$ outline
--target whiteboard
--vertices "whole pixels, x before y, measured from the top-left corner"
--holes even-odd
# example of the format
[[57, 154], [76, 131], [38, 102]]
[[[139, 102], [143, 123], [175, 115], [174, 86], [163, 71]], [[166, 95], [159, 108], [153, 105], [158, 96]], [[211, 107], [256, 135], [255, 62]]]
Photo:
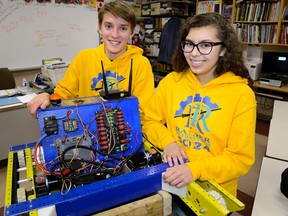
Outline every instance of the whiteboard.
[[59, 57], [66, 61], [71, 62], [79, 51], [86, 48], [96, 47], [99, 45], [98, 20], [98, 15], [97, 8], [91, 7], [87, 5], [62, 4], [48, 3], [26, 3], [22, 0], [16, 0], [12, 1], [6, 0], [0, 0], [0, 67], [7, 67], [11, 70], [21, 70], [39, 68], [43, 59], [49, 59]]

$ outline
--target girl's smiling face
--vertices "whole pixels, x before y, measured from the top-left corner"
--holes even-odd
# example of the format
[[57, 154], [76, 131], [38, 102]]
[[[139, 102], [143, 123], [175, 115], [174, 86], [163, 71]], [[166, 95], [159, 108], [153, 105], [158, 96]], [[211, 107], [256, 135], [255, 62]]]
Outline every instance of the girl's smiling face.
[[[215, 78], [214, 75], [214, 71], [216, 67], [219, 56], [223, 56], [225, 53], [225, 49], [222, 49], [222, 45], [213, 46], [211, 51], [208, 55], [204, 55], [200, 53], [196, 47], [194, 47], [193, 51], [189, 53], [183, 53], [192, 71], [196, 76], [202, 85], [203, 85]], [[197, 44], [201, 42], [221, 42], [217, 37], [217, 28], [210, 26], [205, 26], [207, 27], [191, 28], [185, 40], [190, 41], [194, 44]]]

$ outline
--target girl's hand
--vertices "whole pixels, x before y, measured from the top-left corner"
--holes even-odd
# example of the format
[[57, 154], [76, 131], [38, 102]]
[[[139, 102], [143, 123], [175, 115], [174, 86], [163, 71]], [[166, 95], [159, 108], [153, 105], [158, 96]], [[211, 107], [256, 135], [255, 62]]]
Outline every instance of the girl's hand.
[[164, 149], [163, 154], [163, 158], [166, 163], [167, 161], [170, 167], [174, 166], [172, 165], [184, 164], [184, 159], [182, 158], [186, 158], [186, 155], [184, 151], [176, 142], [172, 142]]

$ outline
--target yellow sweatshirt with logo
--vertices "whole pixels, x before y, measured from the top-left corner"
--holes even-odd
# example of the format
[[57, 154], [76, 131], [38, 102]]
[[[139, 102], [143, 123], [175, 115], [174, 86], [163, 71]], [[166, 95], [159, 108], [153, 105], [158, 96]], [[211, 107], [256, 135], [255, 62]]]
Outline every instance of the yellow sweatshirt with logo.
[[230, 193], [236, 196], [238, 178], [247, 173], [253, 164], [255, 159], [255, 137], [256, 115], [256, 100], [253, 90], [247, 85], [247, 80], [228, 72], [202, 86], [190, 69], [186, 72], [180, 73], [173, 72], [167, 75], [159, 84], [149, 104], [144, 111], [143, 132], [152, 143], [159, 148], [163, 149], [174, 140], [183, 148], [189, 161], [187, 163], [195, 180], [214, 180]]
[[142, 55], [143, 51], [141, 48], [133, 45], [127, 45], [127, 51], [113, 61], [112, 61], [107, 57], [104, 51], [104, 44], [102, 44], [96, 48], [86, 49], [79, 52], [78, 54], [69, 66], [62, 80], [59, 81], [57, 86], [54, 91], [56, 93], [65, 99], [92, 96], [97, 96], [103, 87], [101, 59], [103, 62], [108, 88], [109, 90], [116, 89], [123, 89], [128, 91], [131, 60], [133, 57], [132, 76], [132, 84], [131, 93], [138, 98], [139, 104], [140, 118], [143, 113], [143, 108], [147, 103], [154, 91], [154, 78], [151, 65], [148, 59]]

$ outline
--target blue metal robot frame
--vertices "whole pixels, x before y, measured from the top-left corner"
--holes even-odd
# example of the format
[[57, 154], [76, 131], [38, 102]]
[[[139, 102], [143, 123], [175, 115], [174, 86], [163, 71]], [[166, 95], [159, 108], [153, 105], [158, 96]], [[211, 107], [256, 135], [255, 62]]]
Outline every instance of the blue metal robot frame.
[[[85, 185], [72, 189], [65, 195], [61, 195], [60, 192], [50, 194], [50, 195], [41, 197], [7, 206], [5, 206], [5, 215], [18, 215], [51, 206], [55, 206], [57, 215], [71, 215], [69, 216], [78, 215], [86, 215], [99, 212], [116, 206], [151, 194], [161, 190], [162, 174], [167, 168], [167, 163], [162, 164], [125, 174], [105, 180]], [[11, 151], [17, 151], [34, 145], [30, 143], [28, 146], [24, 145], [12, 148]]]
[[[161, 182], [162, 174], [167, 168], [167, 164], [160, 164], [150, 167], [130, 172], [103, 180], [88, 184], [83, 185], [70, 189], [68, 193], [64, 194], [57, 192], [51, 193], [48, 195], [37, 197], [33, 197], [26, 201], [15, 203], [8, 203], [5, 207], [5, 215], [18, 215], [54, 205], [58, 215], [85, 215], [98, 212], [145, 196], [161, 190]], [[61, 106], [49, 108], [45, 110], [38, 110], [38, 118], [42, 137], [45, 136], [45, 139], [41, 140], [41, 144], [46, 162], [57, 158], [57, 151], [54, 143], [55, 139], [60, 138], [66, 135], [63, 124], [48, 125], [49, 133], [51, 128], [55, 127], [57, 129], [47, 136], [47, 129], [45, 129], [45, 118], [53, 116], [59, 121], [67, 116], [67, 111], [69, 111], [69, 118], [81, 118], [81, 122], [84, 122], [86, 126], [89, 126], [89, 131], [96, 133], [98, 129], [96, 123], [90, 124], [91, 120], [95, 119], [95, 112], [103, 110], [103, 106], [108, 109], [120, 108], [125, 119], [131, 126], [130, 137], [126, 136], [131, 140], [127, 143], [128, 149], [124, 154], [129, 154], [142, 144], [142, 137], [139, 113], [138, 112], [138, 100], [133, 96], [127, 98], [118, 100], [99, 102], [97, 97], [63, 101]], [[32, 165], [32, 161], [29, 157], [36, 143], [32, 143], [12, 147], [9, 156], [12, 158], [8, 160], [15, 166], [13, 158], [18, 150], [26, 150], [26, 160], [27, 170], [31, 173], [29, 178], [33, 180], [35, 166]], [[8, 175], [7, 179], [8, 185], [12, 187], [11, 181], [17, 181], [13, 174], [12, 167], [8, 169]], [[76, 131], [72, 130], [69, 132], [69, 136], [76, 136], [83, 133], [84, 129], [79, 127]], [[5, 189], [8, 193], [11, 188]], [[143, 145], [140, 151], [144, 150]]]

